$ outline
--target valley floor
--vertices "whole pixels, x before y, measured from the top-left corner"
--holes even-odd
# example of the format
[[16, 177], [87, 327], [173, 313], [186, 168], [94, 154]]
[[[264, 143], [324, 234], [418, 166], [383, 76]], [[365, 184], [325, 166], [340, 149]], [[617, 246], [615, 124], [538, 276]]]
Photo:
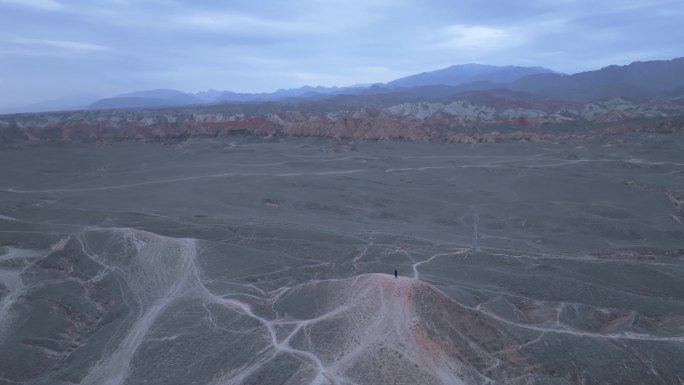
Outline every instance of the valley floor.
[[51, 143], [0, 147], [0, 385], [237, 384], [680, 384], [684, 351], [684, 139], [676, 136], [631, 136], [618, 146], [595, 143], [504, 143], [475, 145], [390, 141], [341, 141], [317, 139], [264, 139], [249, 137], [193, 140], [173, 145], [122, 142], [108, 145]]

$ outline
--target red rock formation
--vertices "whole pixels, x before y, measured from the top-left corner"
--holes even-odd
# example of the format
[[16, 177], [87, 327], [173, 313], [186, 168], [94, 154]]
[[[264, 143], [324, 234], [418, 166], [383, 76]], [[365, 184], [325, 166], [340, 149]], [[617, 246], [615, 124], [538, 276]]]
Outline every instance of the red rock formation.
[[[253, 105], [244, 107], [245, 113], [237, 106], [224, 106], [132, 111], [122, 110], [50, 113], [0, 116], [0, 140], [31, 140], [104, 142], [126, 140], [153, 141], [175, 141], [195, 137], [215, 137], [242, 134], [261, 136], [313, 136], [343, 139], [367, 139], [442, 140], [461, 143], [489, 143], [501, 141], [525, 141], [532, 142], [587, 138], [586, 134], [601, 136], [637, 133], [684, 134], [684, 106], [653, 103], [638, 105], [617, 99], [580, 106], [543, 105], [538, 103], [494, 99], [479, 100], [477, 104], [466, 101], [456, 101], [449, 104], [423, 102], [402, 104], [388, 107], [356, 107], [351, 109], [327, 110], [302, 106], [292, 110], [276, 105]], [[639, 124], [631, 121], [640, 118]]]

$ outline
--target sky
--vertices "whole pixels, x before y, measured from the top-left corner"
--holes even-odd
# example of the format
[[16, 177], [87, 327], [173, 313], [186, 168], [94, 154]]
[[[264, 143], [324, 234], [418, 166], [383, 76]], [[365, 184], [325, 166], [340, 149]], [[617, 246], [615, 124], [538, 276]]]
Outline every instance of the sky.
[[668, 59], [684, 56], [684, 0], [267, 0], [0, 0], [0, 108], [18, 106], [71, 95], [89, 94], [104, 97], [137, 90], [169, 88], [190, 92], [213, 89], [243, 92], [265, 92], [308, 85], [337, 86], [385, 82], [407, 75], [467, 63], [502, 65], [543, 66], [559, 72], [573, 73], [642, 60]]

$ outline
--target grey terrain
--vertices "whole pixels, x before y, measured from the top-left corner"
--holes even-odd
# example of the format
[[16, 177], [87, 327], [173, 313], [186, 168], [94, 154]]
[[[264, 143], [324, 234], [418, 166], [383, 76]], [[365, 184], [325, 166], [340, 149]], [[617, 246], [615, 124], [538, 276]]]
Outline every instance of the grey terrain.
[[675, 135], [632, 135], [613, 145], [598, 140], [537, 143], [456, 144], [396, 141], [342, 141], [331, 139], [232, 137], [215, 139], [201, 138], [173, 144], [119, 142], [105, 145], [68, 143], [4, 143], [0, 149], [0, 385], [53, 385], [406, 384], [683, 384], [684, 378], [684, 137]]

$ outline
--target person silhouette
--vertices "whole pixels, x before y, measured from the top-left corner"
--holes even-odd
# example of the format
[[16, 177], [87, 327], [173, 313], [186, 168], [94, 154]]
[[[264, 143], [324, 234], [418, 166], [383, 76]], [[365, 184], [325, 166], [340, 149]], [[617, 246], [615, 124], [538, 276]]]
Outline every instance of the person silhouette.
[[396, 279], [398, 275], [398, 273], [397, 269], [394, 269], [394, 274]]

